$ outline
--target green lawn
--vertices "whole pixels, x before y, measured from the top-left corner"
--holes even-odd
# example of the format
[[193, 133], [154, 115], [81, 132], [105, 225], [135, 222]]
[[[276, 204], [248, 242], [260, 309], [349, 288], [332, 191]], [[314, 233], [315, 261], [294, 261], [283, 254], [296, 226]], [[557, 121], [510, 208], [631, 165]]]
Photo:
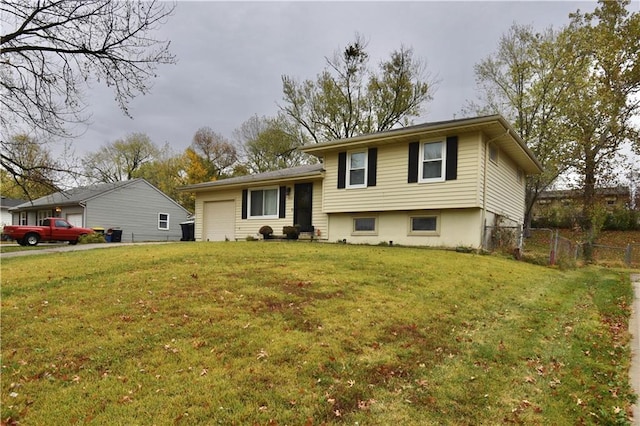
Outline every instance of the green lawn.
[[118, 425], [211, 424], [303, 425], [338, 424], [382, 425], [577, 424], [626, 424], [629, 405], [634, 398], [626, 378], [630, 359], [627, 324], [632, 296], [628, 272], [594, 267], [562, 271], [491, 256], [402, 247], [355, 246], [296, 242], [286, 243], [242, 242], [234, 243], [184, 243], [126, 247], [2, 259], [2, 371], [1, 414], [3, 423], [38, 425], [84, 423]]

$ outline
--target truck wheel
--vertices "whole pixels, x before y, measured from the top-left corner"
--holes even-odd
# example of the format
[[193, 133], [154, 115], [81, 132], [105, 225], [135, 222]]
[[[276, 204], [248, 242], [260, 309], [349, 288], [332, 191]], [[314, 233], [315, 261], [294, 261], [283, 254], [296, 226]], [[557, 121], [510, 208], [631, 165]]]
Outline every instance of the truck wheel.
[[32, 233], [28, 234], [24, 237], [24, 240], [28, 246], [36, 246], [38, 243], [40, 238], [39, 238], [38, 234]]

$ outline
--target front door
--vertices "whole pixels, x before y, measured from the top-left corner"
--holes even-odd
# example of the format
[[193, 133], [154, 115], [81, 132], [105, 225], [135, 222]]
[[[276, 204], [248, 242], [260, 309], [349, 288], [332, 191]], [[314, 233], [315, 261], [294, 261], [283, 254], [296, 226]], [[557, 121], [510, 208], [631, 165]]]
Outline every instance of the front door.
[[313, 232], [312, 219], [312, 201], [313, 183], [301, 183], [299, 184], [295, 184], [294, 191], [294, 225], [300, 225], [300, 232]]

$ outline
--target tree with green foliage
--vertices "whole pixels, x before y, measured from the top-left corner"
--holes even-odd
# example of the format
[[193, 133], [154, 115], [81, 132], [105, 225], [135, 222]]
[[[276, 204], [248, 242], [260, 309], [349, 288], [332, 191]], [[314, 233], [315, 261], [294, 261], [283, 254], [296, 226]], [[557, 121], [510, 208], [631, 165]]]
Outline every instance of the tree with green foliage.
[[564, 118], [561, 113], [560, 105], [571, 101], [572, 88], [567, 78], [572, 73], [573, 59], [569, 53], [565, 44], [560, 42], [560, 34], [550, 29], [537, 34], [532, 27], [514, 24], [500, 39], [496, 52], [475, 65], [476, 78], [480, 93], [480, 99], [476, 102], [469, 102], [464, 111], [468, 115], [490, 114], [499, 113], [512, 122], [515, 129], [543, 166], [543, 174], [527, 176], [526, 196], [525, 225], [530, 226], [532, 215], [532, 209], [540, 193], [549, 187], [563, 173], [572, 165], [569, 138], [564, 129]]
[[105, 183], [129, 180], [135, 177], [135, 172], [141, 168], [144, 164], [153, 161], [158, 155], [160, 151], [145, 133], [133, 133], [128, 135], [124, 138], [103, 146], [96, 153], [90, 153], [85, 156], [84, 163], [85, 174], [87, 178], [93, 182], [101, 182]]
[[567, 43], [573, 55], [573, 88], [570, 102], [562, 104], [562, 113], [565, 119], [565, 127], [573, 143], [574, 170], [579, 177], [583, 193], [583, 228], [587, 233], [587, 242], [594, 242], [599, 230], [594, 200], [597, 186], [612, 172], [621, 149], [626, 142], [632, 144], [636, 151], [640, 152], [640, 130], [634, 121], [640, 114], [640, 12], [629, 13], [629, 0], [601, 1], [593, 13], [582, 14], [578, 11], [571, 16], [571, 22], [565, 31]]
[[389, 59], [380, 63], [378, 73], [374, 72], [369, 66], [369, 55], [366, 50], [367, 45], [361, 36], [356, 35], [356, 39], [341, 52], [336, 52], [331, 59], [326, 58], [327, 66], [318, 76], [316, 81], [305, 80], [301, 83], [294, 78], [286, 75], [282, 76], [284, 99], [285, 104], [280, 109], [306, 131], [313, 141], [318, 142], [349, 137], [392, 129], [395, 125], [410, 125], [410, 118], [419, 116], [423, 105], [432, 100], [437, 82], [428, 75], [424, 62], [414, 57], [413, 50], [404, 46], [392, 53]]
[[138, 178], [143, 178], [184, 207], [191, 211], [194, 211], [195, 199], [193, 194], [185, 192], [179, 190], [180, 187], [188, 184], [186, 170], [186, 156], [173, 154], [167, 143], [158, 153], [153, 160], [143, 163], [137, 170], [132, 173], [133, 177]]
[[249, 173], [260, 173], [302, 165], [313, 160], [297, 149], [304, 145], [304, 135], [300, 132], [299, 127], [294, 124], [283, 115], [273, 118], [253, 116], [242, 125], [235, 133], [235, 137], [243, 149], [244, 163]]

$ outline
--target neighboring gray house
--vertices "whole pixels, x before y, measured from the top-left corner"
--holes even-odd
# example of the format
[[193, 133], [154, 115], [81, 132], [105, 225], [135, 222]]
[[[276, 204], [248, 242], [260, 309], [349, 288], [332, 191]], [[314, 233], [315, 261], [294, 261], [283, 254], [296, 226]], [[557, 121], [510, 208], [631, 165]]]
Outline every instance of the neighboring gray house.
[[59, 192], [28, 202], [23, 203], [10, 209], [13, 224], [24, 225], [38, 225], [45, 217], [61, 217], [67, 219], [72, 225], [93, 228], [101, 228], [105, 231], [112, 229], [122, 230], [122, 241], [155, 241], [180, 240], [182, 236], [181, 223], [190, 218], [190, 213], [176, 202], [144, 179], [133, 179], [121, 182], [100, 184]]
[[1, 200], [0, 201], [0, 229], [7, 225], [12, 225], [12, 215], [9, 211], [9, 209], [24, 203], [26, 201], [23, 199], [16, 199], [8, 198], [4, 196], [0, 196]]

